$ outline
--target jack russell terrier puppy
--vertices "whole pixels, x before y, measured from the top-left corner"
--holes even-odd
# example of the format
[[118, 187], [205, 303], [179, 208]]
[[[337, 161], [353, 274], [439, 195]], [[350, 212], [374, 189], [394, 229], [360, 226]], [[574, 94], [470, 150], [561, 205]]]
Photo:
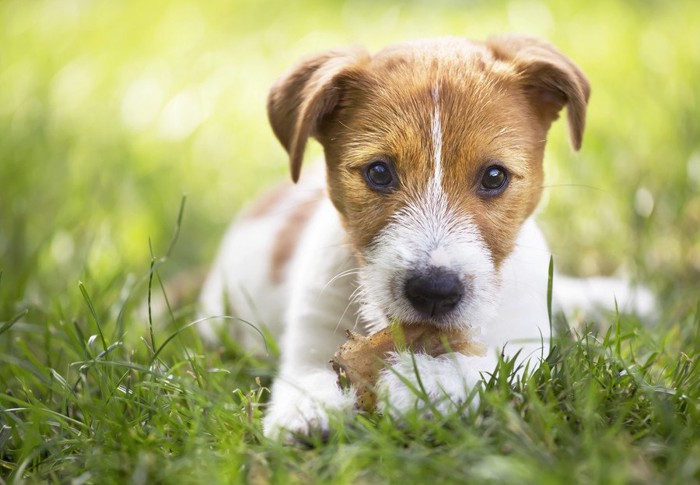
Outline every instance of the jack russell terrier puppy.
[[[281, 362], [264, 422], [265, 435], [286, 440], [299, 433], [328, 429], [330, 411], [351, 412], [356, 400], [352, 390], [341, 390], [328, 360], [346, 339], [346, 329], [371, 333], [394, 322], [428, 322], [440, 327], [480, 329], [482, 342], [491, 349], [485, 357], [448, 354], [437, 357], [398, 351], [378, 380], [379, 410], [396, 415], [429, 406], [447, 412], [464, 406], [485, 373], [494, 371], [498, 354], [540, 357], [550, 336], [547, 297], [550, 251], [532, 216], [543, 190], [543, 154], [549, 127], [566, 106], [571, 144], [577, 151], [581, 145], [590, 89], [586, 77], [574, 63], [543, 40], [520, 36], [506, 36], [479, 43], [455, 37], [390, 46], [374, 56], [359, 48], [328, 51], [306, 59], [284, 75], [269, 91], [268, 114], [274, 133], [289, 154], [292, 179], [299, 182], [307, 139], [314, 136], [325, 150], [325, 171], [306, 172], [298, 185], [281, 186], [248, 210], [229, 230], [201, 295], [202, 313], [207, 316], [231, 314], [281, 339]], [[610, 303], [628, 297], [628, 286], [601, 279], [588, 292], [573, 279], [557, 278], [555, 298], [576, 304], [598, 292]], [[264, 340], [249, 325], [228, 323], [230, 334], [245, 350], [262, 351]], [[204, 337], [215, 341], [219, 322], [212, 318], [200, 328]], [[417, 374], [426, 393], [416, 395]]]

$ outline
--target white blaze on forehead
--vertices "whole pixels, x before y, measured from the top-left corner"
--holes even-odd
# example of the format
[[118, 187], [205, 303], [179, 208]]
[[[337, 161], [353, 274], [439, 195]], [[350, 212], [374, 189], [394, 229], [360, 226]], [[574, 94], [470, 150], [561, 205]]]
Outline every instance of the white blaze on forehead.
[[432, 139], [433, 151], [434, 171], [433, 188], [439, 192], [442, 188], [442, 142], [443, 137], [441, 120], [440, 115], [439, 88], [437, 82], [433, 85], [432, 94], [433, 105], [432, 124]]

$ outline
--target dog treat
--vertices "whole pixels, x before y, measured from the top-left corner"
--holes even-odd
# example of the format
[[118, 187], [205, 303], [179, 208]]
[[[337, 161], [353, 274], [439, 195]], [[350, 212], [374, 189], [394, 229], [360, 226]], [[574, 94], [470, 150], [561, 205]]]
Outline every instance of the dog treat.
[[394, 324], [366, 337], [347, 330], [348, 340], [341, 345], [331, 361], [332, 367], [338, 375], [338, 384], [342, 389], [352, 385], [356, 389], [358, 407], [370, 412], [375, 408], [377, 398], [374, 388], [380, 372], [386, 365], [386, 361], [392, 352], [404, 350], [436, 356], [451, 352], [455, 352], [467, 355], [481, 356], [485, 354], [486, 348], [479, 342], [474, 340], [474, 332], [468, 329], [451, 330], [440, 329], [430, 324]]

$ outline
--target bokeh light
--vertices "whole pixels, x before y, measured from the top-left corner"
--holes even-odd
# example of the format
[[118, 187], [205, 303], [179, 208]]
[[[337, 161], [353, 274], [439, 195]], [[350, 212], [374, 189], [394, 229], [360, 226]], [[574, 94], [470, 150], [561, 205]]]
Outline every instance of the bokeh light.
[[659, 289], [698, 288], [700, 265], [700, 44], [696, 41], [700, 9], [699, 2], [552, 1], [520, 0], [488, 2], [416, 1], [399, 3], [360, 0], [330, 1], [155, 0], [151, 2], [72, 0], [5, 0], [0, 6], [0, 265], [4, 272], [0, 294], [5, 302], [22, 301], [33, 287], [38, 298], [73, 288], [86, 273], [101, 279], [145, 269], [150, 258], [149, 237], [158, 253], [166, 249], [183, 192], [189, 194], [184, 224], [173, 262], [176, 268], [207, 266], [228, 221], [245, 201], [286, 174], [287, 158], [266, 124], [266, 92], [276, 77], [301, 57], [323, 49], [362, 43], [374, 51], [391, 42], [427, 36], [456, 35], [482, 39], [493, 33], [518, 31], [546, 37], [573, 58], [590, 77], [593, 92], [583, 150], [576, 155], [569, 149], [563, 121], [553, 127], [546, 159], [547, 187], [540, 215], [560, 269], [579, 274], [626, 272], [649, 280]]

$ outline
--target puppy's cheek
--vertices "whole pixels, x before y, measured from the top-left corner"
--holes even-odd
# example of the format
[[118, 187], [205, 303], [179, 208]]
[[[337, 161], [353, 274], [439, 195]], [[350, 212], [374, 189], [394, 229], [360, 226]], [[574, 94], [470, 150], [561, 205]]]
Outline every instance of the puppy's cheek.
[[360, 311], [363, 319], [369, 328], [378, 330], [388, 324], [389, 318], [397, 318], [403, 313], [401, 309], [402, 293], [402, 287], [400, 275], [401, 271], [391, 264], [396, 259], [389, 255], [382, 257], [380, 253], [373, 252], [365, 255], [366, 263], [361, 269], [359, 275], [359, 282], [360, 286], [358, 297], [361, 304]]
[[349, 236], [348, 241], [353, 248], [363, 259], [366, 248], [370, 246], [376, 238], [378, 233], [385, 227], [396, 207], [367, 188], [366, 183], [357, 175], [351, 176], [346, 170], [343, 177], [339, 178], [337, 174], [331, 174], [329, 180], [329, 193], [331, 200], [341, 216], [341, 221]]

